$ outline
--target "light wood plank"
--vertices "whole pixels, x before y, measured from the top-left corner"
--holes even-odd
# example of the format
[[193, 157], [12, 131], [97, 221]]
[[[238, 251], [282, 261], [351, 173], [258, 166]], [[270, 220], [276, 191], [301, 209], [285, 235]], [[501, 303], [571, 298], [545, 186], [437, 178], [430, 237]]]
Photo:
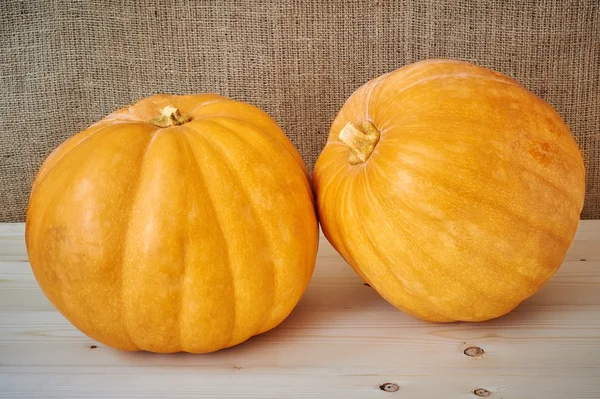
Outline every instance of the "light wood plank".
[[24, 238], [25, 230], [24, 224], [20, 223], [0, 223], [0, 262], [7, 261], [14, 261], [27, 262], [28, 260]]
[[[592, 316], [600, 312], [600, 305], [581, 310], [572, 308], [544, 307], [526, 312], [516, 312], [497, 321], [476, 325], [465, 323], [442, 324], [424, 323], [397, 312], [337, 308], [326, 310], [299, 307], [289, 319], [274, 331], [254, 338], [242, 346], [206, 356], [186, 355], [167, 356], [144, 353], [124, 353], [111, 350], [89, 339], [74, 329], [55, 312], [2, 312], [0, 338], [1, 362], [3, 366], [120, 366], [125, 359], [148, 365], [178, 367], [193, 365], [228, 367], [234, 364], [248, 368], [276, 365], [289, 367], [318, 365], [332, 367], [342, 366], [365, 367], [392, 367], [405, 365], [417, 368], [471, 369], [473, 359], [463, 355], [468, 346], [480, 346], [486, 353], [476, 364], [491, 369], [529, 369], [533, 373], [564, 368], [565, 363], [573, 362], [578, 367], [597, 367], [600, 357], [600, 319]], [[98, 346], [93, 351], [89, 351], [91, 345]]]
[[[263, 374], [241, 369], [219, 374], [205, 374], [201, 371], [180, 370], [176, 373], [160, 374], [112, 374], [108, 376], [96, 372], [87, 374], [35, 374], [35, 382], [26, 374], [15, 374], [0, 376], [0, 384], [4, 382], [7, 389], [0, 394], [0, 398], [116, 398], [217, 398], [341, 398], [405, 398], [430, 399], [434, 398], [455, 399], [478, 398], [472, 393], [479, 388], [487, 389], [491, 394], [490, 398], [513, 399], [598, 399], [598, 382], [590, 382], [590, 375], [564, 377], [505, 375], [455, 376], [403, 375], [399, 374], [381, 375], [361, 375], [337, 373], [333, 376], [301, 373], [279, 375], [279, 369], [273, 369]], [[382, 391], [379, 386], [392, 380], [401, 388], [394, 394]]]
[[[290, 317], [276, 329], [236, 347], [208, 355], [131, 353], [115, 351], [89, 339], [71, 326], [50, 304], [38, 287], [27, 261], [21, 224], [0, 225], [0, 398], [215, 398], [299, 398], [312, 397], [335, 398], [475, 398], [474, 389], [483, 388], [491, 392], [490, 398], [600, 398], [600, 221], [583, 221], [563, 266], [546, 287], [505, 317], [479, 324], [461, 323], [439, 324], [419, 321], [394, 309], [361, 281], [323, 238], [321, 242], [316, 272], [305, 295]], [[479, 358], [467, 357], [463, 351], [470, 346], [479, 346], [486, 352]], [[401, 388], [395, 393], [383, 392], [378, 386], [386, 382], [397, 383]]]

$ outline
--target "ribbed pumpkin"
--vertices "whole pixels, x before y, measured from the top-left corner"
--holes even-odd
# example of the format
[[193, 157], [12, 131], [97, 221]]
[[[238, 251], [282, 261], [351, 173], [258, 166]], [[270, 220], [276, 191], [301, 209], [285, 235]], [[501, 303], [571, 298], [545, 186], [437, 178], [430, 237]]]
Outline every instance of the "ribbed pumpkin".
[[327, 238], [350, 264], [379, 294], [396, 307], [419, 318], [434, 321], [481, 321], [504, 315], [541, 288], [559, 268], [575, 234], [584, 200], [584, 166], [580, 152], [567, 127], [551, 106], [508, 77], [485, 68], [453, 60], [427, 60], [410, 65], [371, 81], [360, 88], [348, 99], [332, 124], [328, 141], [317, 162], [313, 176], [322, 228]]
[[117, 349], [162, 352], [209, 352], [241, 343], [251, 337], [271, 329], [283, 321], [297, 304], [312, 275], [318, 243], [318, 227], [308, 174], [299, 154], [275, 122], [266, 114], [253, 106], [214, 95], [169, 96], [155, 95], [116, 112], [60, 145], [45, 161], [33, 185], [27, 217], [26, 240], [30, 262], [40, 287], [66, 318], [88, 336]]

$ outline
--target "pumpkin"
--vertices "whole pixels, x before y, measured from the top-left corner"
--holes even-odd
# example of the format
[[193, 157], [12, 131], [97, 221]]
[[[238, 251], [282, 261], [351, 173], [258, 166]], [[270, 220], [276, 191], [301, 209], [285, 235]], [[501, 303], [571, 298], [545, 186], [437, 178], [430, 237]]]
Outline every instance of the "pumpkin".
[[275, 122], [258, 108], [213, 94], [179, 96], [159, 95], [149, 97], [128, 108], [119, 110], [64, 142], [45, 160], [33, 184], [26, 222], [26, 242], [31, 266], [38, 282], [47, 297], [72, 324], [92, 338], [116, 349], [161, 352], [209, 352], [236, 345], [281, 323], [295, 307], [312, 276], [318, 243], [318, 224], [308, 172], [299, 154]]
[[506, 314], [541, 288], [559, 268], [574, 237], [584, 199], [584, 166], [580, 152], [568, 128], [551, 106], [509, 77], [482, 67], [454, 60], [426, 60], [407, 66], [368, 82], [350, 96], [332, 124], [327, 143], [316, 163], [313, 176], [321, 225], [325, 236], [361, 277], [392, 305], [420, 319], [440, 322], [488, 320]]

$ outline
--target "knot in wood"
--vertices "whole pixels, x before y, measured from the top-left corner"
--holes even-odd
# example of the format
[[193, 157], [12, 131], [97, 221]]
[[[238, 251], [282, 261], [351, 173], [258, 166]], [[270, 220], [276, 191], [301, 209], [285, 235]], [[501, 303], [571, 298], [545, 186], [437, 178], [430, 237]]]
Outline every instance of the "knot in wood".
[[382, 391], [389, 392], [395, 392], [399, 390], [399, 386], [397, 384], [393, 383], [385, 383], [379, 386]]
[[491, 394], [491, 392], [487, 390], [482, 388], [479, 388], [474, 391], [474, 393], [475, 395], [481, 397], [489, 397]]
[[479, 347], [473, 346], [474, 347], [470, 347], [464, 350], [464, 354], [470, 357], [477, 357], [481, 356], [485, 353], [483, 349]]

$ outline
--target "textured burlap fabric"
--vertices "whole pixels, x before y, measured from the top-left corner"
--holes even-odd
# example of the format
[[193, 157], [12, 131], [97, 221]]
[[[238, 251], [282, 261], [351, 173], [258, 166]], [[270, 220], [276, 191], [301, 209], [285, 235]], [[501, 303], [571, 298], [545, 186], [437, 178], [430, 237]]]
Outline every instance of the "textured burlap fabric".
[[437, 57], [463, 59], [509, 74], [553, 105], [570, 126], [584, 154], [587, 167], [587, 195], [583, 218], [600, 218], [600, 8], [598, 0], [578, 1], [559, 0], [381, 1], [220, 1], [208, 2], [178, 1], [1, 1], [0, 8], [0, 221], [23, 221], [30, 187], [41, 162], [59, 143], [114, 110], [154, 93], [214, 92], [257, 105], [273, 116], [295, 143], [311, 169], [324, 143], [331, 121], [346, 98], [363, 83], [383, 73], [418, 60]]

